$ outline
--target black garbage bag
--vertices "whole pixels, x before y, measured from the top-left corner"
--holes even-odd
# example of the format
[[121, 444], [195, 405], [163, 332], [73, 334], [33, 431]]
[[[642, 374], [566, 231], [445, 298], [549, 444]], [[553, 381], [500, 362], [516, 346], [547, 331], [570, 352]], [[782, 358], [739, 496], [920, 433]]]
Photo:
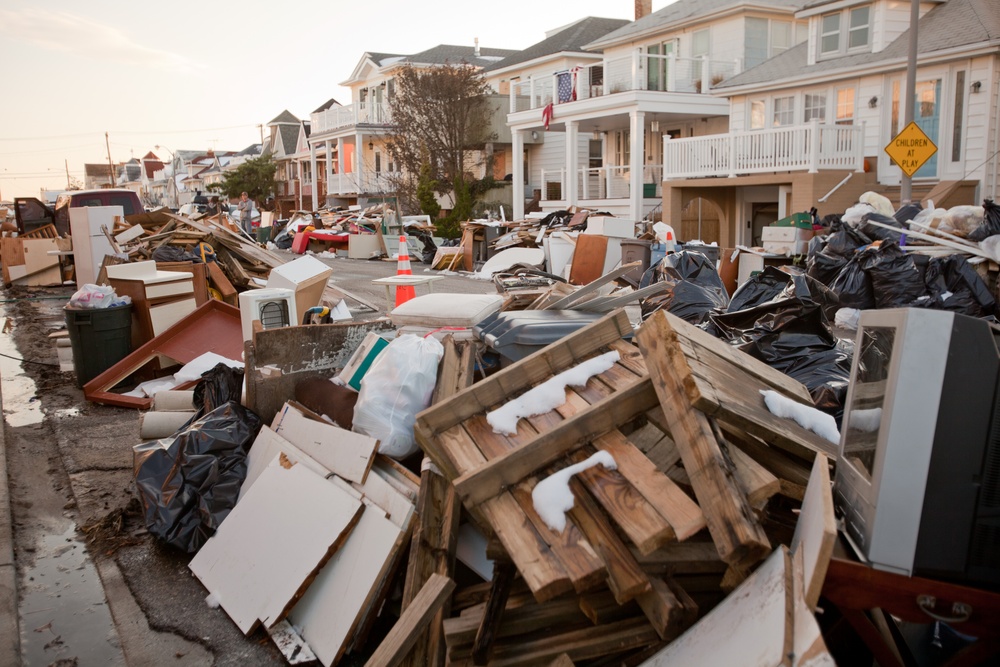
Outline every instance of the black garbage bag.
[[848, 262], [848, 258], [838, 255], [828, 254], [824, 251], [808, 257], [807, 262], [807, 274], [811, 277], [825, 285], [830, 286]]
[[641, 287], [660, 281], [666, 281], [673, 284], [668, 293], [644, 300], [641, 305], [643, 320], [657, 310], [664, 309], [694, 324], [700, 324], [706, 321], [711, 311], [724, 309], [729, 303], [728, 293], [713, 263], [703, 253], [692, 251], [683, 251], [667, 255], [661, 262], [645, 272], [640, 282]]
[[1000, 234], [1000, 205], [995, 204], [993, 200], [989, 199], [985, 199], [983, 203], [984, 213], [984, 221], [971, 232], [968, 236], [968, 240], [979, 243], [990, 236]]
[[203, 374], [194, 389], [193, 403], [197, 411], [197, 419], [211, 412], [220, 406], [230, 401], [240, 402], [241, 398], [244, 373], [243, 368], [235, 368], [220, 362], [213, 368]]
[[783, 371], [798, 360], [807, 358], [819, 352], [833, 348], [837, 342], [821, 305], [792, 299], [785, 299], [741, 311], [711, 315], [709, 325], [705, 327], [711, 333], [728, 341], [743, 351], [777, 369]]
[[190, 553], [196, 552], [215, 531], [236, 504], [241, 486], [247, 474], [247, 451], [263, 424], [259, 417], [233, 400], [217, 408], [170, 438], [141, 444], [134, 448], [134, 478], [147, 529], [155, 536], [169, 544]]
[[202, 259], [200, 255], [177, 246], [168, 245], [164, 244], [155, 249], [152, 254], [152, 260], [159, 262], [186, 262], [191, 261], [197, 263], [201, 263]]
[[860, 231], [848, 225], [837, 223], [827, 238], [827, 244], [822, 252], [830, 255], [848, 258], [852, 257], [857, 249], [872, 244], [872, 239]]
[[425, 264], [431, 264], [437, 251], [437, 247], [433, 239], [432, 235], [425, 230], [419, 229], [415, 229], [411, 227], [407, 233], [412, 237], [420, 241], [422, 245], [420, 256], [420, 261]]
[[[859, 228], [863, 234], [873, 240], [893, 241], [899, 244], [901, 236], [908, 228], [894, 218], [873, 212], [865, 214], [862, 218], [862, 223]], [[889, 229], [871, 224], [871, 222], [875, 222], [893, 227], [895, 229]]]
[[817, 303], [822, 305], [828, 318], [832, 318], [840, 305], [839, 299], [836, 294], [822, 283], [794, 268], [783, 270], [768, 265], [761, 273], [752, 277], [739, 288], [730, 301], [727, 312], [733, 312], [780, 300], [793, 299], [808, 303]]
[[950, 255], [944, 257], [932, 258], [928, 263], [925, 275], [925, 282], [930, 298], [918, 301], [912, 305], [922, 307], [951, 311], [975, 317], [988, 317], [997, 315], [997, 304], [985, 282], [962, 255]]
[[873, 247], [868, 247], [852, 256], [847, 263], [829, 286], [839, 297], [841, 306], [862, 310], [875, 308], [876, 303], [867, 269], [878, 259], [878, 250]]
[[900, 207], [893, 216], [896, 221], [905, 227], [908, 226], [908, 222], [916, 217], [923, 209], [919, 203], [911, 203]]
[[839, 426], [842, 419], [850, 377], [854, 346], [853, 340], [839, 340], [833, 348], [817, 351], [808, 356], [797, 359], [784, 369], [785, 373], [803, 384], [809, 391], [815, 407], [835, 417]]
[[886, 241], [875, 251], [873, 260], [869, 263], [867, 271], [871, 284], [876, 308], [885, 308], [906, 307], [927, 293], [924, 271], [926, 266], [926, 261], [920, 260], [915, 255], [904, 253], [895, 242]]

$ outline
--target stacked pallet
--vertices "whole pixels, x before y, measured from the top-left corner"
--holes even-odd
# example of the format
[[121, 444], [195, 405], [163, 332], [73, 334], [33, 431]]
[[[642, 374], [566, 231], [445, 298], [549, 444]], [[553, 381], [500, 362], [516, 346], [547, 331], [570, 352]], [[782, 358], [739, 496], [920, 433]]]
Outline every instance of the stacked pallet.
[[[767, 388], [807, 404], [808, 392], [799, 384], [666, 313], [656, 313], [637, 334], [638, 347], [627, 341], [634, 331], [620, 310], [479, 383], [457, 391], [418, 416], [415, 433], [430, 461], [417, 503], [421, 522], [413, 537], [445, 549], [457, 498], [490, 540], [490, 554], [496, 564], [490, 590], [457, 590], [438, 625], [429, 619], [408, 664], [492, 664], [545, 664], [558, 660], [584, 663], [610, 657], [636, 662], [655, 655], [740, 584], [750, 588], [761, 583], [754, 571], [767, 559], [769, 576], [791, 575], [791, 555], [773, 548], [791, 542], [796, 523], [792, 509], [803, 498], [813, 459], [824, 463], [834, 446], [794, 423], [773, 416], [764, 405], [760, 391]], [[618, 359], [580, 386], [565, 387], [565, 402], [552, 411], [519, 419], [514, 434], [495, 433], [486, 415], [581, 362], [612, 352]], [[597, 453], [613, 457], [616, 469], [592, 466], [569, 481], [574, 500], [562, 531], [550, 527], [531, 498], [536, 485], [553, 473]], [[428, 569], [446, 575], [427, 550], [412, 554], [407, 584], [411, 595], [429, 582]], [[463, 368], [459, 352], [444, 367]], [[449, 381], [445, 384], [455, 390], [468, 383]]]

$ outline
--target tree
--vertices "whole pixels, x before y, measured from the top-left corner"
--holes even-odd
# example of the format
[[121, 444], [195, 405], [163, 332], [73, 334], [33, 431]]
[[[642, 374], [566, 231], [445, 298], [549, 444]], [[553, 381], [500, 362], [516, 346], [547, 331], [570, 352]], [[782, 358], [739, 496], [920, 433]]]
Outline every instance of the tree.
[[[496, 139], [491, 127], [493, 111], [492, 90], [478, 70], [466, 64], [452, 64], [444, 66], [420, 69], [412, 66], [404, 66], [395, 75], [395, 94], [392, 101], [392, 120], [394, 135], [388, 144], [389, 154], [405, 176], [399, 185], [401, 201], [415, 201], [429, 214], [424, 205], [428, 200], [428, 187], [434, 187], [441, 194], [451, 192], [456, 201], [455, 215], [469, 215], [473, 205], [471, 184], [475, 179], [467, 172], [481, 167], [479, 160], [486, 143]], [[448, 217], [449, 234], [457, 232], [457, 221]]]
[[252, 158], [239, 165], [232, 171], [225, 174], [223, 182], [209, 185], [207, 189], [220, 192], [229, 198], [237, 198], [243, 191], [247, 192], [250, 199], [261, 202], [275, 192], [275, 181], [276, 165], [269, 154], [265, 154], [257, 158]]

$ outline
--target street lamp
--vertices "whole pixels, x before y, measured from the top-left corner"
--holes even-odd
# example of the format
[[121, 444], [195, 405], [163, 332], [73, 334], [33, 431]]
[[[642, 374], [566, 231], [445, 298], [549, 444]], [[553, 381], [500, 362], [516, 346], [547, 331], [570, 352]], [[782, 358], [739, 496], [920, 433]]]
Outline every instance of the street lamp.
[[171, 205], [170, 208], [176, 209], [178, 206], [178, 197], [175, 173], [175, 162], [176, 160], [174, 152], [165, 146], [155, 145], [154, 150], [164, 150], [170, 154], [171, 162], [171, 167], [169, 175], [169, 182], [170, 186], [168, 191], [172, 191]]

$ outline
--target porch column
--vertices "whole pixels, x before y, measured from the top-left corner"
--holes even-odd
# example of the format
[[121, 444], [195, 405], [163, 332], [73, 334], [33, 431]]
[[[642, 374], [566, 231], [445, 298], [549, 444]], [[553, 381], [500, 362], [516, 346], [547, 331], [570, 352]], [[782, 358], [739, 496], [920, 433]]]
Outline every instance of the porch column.
[[630, 218], [635, 221], [642, 220], [643, 210], [643, 167], [645, 160], [644, 131], [644, 112], [638, 111], [630, 111]]
[[522, 130], [512, 130], [512, 186], [513, 208], [513, 220], [523, 220], [525, 213], [524, 156], [524, 134]]
[[566, 148], [565, 154], [566, 158], [566, 177], [564, 197], [567, 207], [578, 205], [578, 181], [577, 177], [579, 157], [578, 126], [578, 121], [567, 121], [565, 134]]
[[310, 168], [312, 183], [311, 187], [312, 197], [312, 211], [316, 211], [319, 207], [318, 202], [318, 189], [317, 166], [316, 145], [312, 142], [310, 142]]
[[298, 185], [296, 196], [296, 209], [301, 211], [304, 207], [302, 201], [302, 196], [304, 187], [303, 174], [303, 164], [301, 159], [297, 159], [296, 162], [297, 167]]
[[360, 133], [355, 133], [355, 148], [353, 160], [353, 164], [354, 178], [358, 194], [364, 191], [364, 180], [362, 155], [363, 147], [363, 135]]
[[332, 141], [328, 139], [325, 141], [326, 159], [326, 180], [325, 199], [328, 200], [331, 188], [333, 177], [333, 160]]
[[344, 146], [345, 146], [343, 137], [338, 137], [337, 140], [338, 164], [338, 180], [336, 192], [339, 195], [344, 193], [344, 175], [346, 172], [345, 153]]

